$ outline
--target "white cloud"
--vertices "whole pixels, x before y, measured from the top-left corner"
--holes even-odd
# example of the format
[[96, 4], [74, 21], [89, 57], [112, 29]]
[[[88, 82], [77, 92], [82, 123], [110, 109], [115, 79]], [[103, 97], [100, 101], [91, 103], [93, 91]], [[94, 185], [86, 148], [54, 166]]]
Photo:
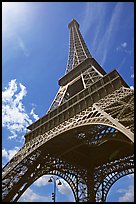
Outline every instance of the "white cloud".
[[132, 52], [132, 50], [126, 49], [127, 45], [126, 41], [125, 43], [124, 41], [123, 43], [119, 45], [116, 49], [117, 52], [122, 52], [126, 53], [130, 55]]
[[107, 198], [107, 202], [109, 202], [113, 200], [113, 198], [115, 202], [133, 202], [134, 200], [134, 173], [127, 175], [123, 178], [119, 179], [111, 188], [108, 194]]
[[121, 44], [115, 49], [118, 51], [125, 51], [126, 46], [127, 48], [127, 43], [125, 42]]
[[51, 202], [52, 200], [51, 201], [51, 196], [50, 195], [44, 196], [39, 195], [29, 188], [23, 193], [24, 194], [20, 197], [19, 202]]
[[45, 175], [36, 180], [33, 184], [38, 187], [45, 186], [50, 183], [47, 181], [49, 180], [51, 175]]
[[131, 185], [130, 186], [129, 185], [127, 189], [119, 189], [118, 192], [121, 193], [125, 193], [123, 195], [119, 197], [118, 202], [134, 202], [134, 187], [135, 186]]
[[[63, 179], [62, 178], [58, 179], [58, 177], [53, 175], [45, 175], [36, 180], [33, 184], [34, 185], [38, 187], [42, 187], [48, 185], [48, 184], [52, 184], [53, 186], [53, 183], [50, 183], [48, 182], [51, 176], [53, 176], [56, 180], [56, 188], [57, 188], [59, 193], [63, 195], [65, 195], [65, 202], [68, 201], [72, 201], [74, 200], [74, 196], [70, 187], [68, 183]], [[59, 181], [61, 182], [61, 185], [58, 185]], [[59, 194], [55, 195], [58, 196], [58, 195]]]
[[125, 42], [120, 45], [124, 48], [127, 47], [127, 43]]
[[134, 74], [131, 74], [131, 78], [134, 78]]
[[16, 94], [16, 93], [18, 89], [16, 81], [16, 79], [10, 81], [9, 84], [8, 89], [7, 86], [3, 92], [2, 90], [2, 126], [8, 128], [8, 129], [11, 133], [11, 136], [8, 138], [16, 138], [18, 132], [23, 132], [24, 134], [26, 126], [33, 122], [32, 121], [27, 114], [23, 105], [22, 102], [23, 97], [27, 94], [26, 89], [22, 84], [19, 84], [20, 92]]
[[16, 146], [14, 147], [16, 148], [9, 150], [4, 149], [6, 148], [2, 149], [2, 157], [6, 159], [6, 162], [8, 162], [17, 152], [20, 148], [21, 147], [16, 147]]
[[[59, 192], [62, 194], [69, 195], [71, 192], [70, 186], [69, 185], [65, 180], [60, 178], [61, 179], [57, 179], [57, 177], [55, 176], [54, 178], [58, 180], [56, 180], [56, 184], [60, 183], [58, 182], [60, 181], [62, 185], [57, 185], [55, 186], [57, 187]], [[52, 175], [45, 175], [41, 177], [34, 182], [34, 185], [38, 187], [45, 186], [48, 184], [51, 184], [48, 182], [51, 176]]]
[[7, 160], [8, 156], [8, 153], [4, 148], [2, 151], [2, 157], [5, 157]]
[[126, 176], [127, 182], [128, 180], [128, 185], [123, 187], [124, 188], [120, 188], [115, 191], [120, 194], [118, 197], [118, 202], [134, 202], [134, 174], [130, 174]]
[[134, 178], [134, 174], [128, 174], [127, 176], [128, 178], [133, 180]]
[[6, 87], [4, 92], [2, 92], [2, 98], [3, 102], [10, 101], [10, 100], [14, 94], [17, 90], [17, 88], [16, 79], [12, 80], [9, 82], [9, 88]]
[[[6, 128], [10, 131], [11, 135], [10, 134], [9, 139], [17, 138], [18, 134], [22, 134], [26, 133], [26, 127], [30, 125], [33, 122], [28, 113], [26, 112], [25, 107], [22, 102], [27, 93], [26, 88], [23, 84], [19, 83], [19, 85], [17, 84], [16, 79], [9, 81], [8, 87], [5, 87], [4, 91], [2, 91], [2, 126]], [[32, 109], [31, 114], [34, 118], [38, 118], [38, 114], [37, 116]]]
[[30, 113], [30, 115], [32, 115], [35, 120], [38, 120], [39, 118], [39, 116], [34, 113], [34, 108], [33, 108]]
[[135, 79], [134, 78], [134, 67], [132, 66], [130, 66], [131, 76], [131, 78]]
[[30, 55], [30, 51], [27, 47], [24, 41], [23, 41], [21, 37], [17, 37], [18, 44], [18, 48], [20, 48], [25, 56], [29, 56]]
[[63, 185], [58, 185], [57, 188], [58, 186], [58, 191], [62, 194], [66, 195], [70, 195], [71, 193], [71, 189], [69, 185], [64, 179], [60, 179], [60, 180], [62, 184]]
[[130, 89], [134, 90], [134, 86], [130, 86]]

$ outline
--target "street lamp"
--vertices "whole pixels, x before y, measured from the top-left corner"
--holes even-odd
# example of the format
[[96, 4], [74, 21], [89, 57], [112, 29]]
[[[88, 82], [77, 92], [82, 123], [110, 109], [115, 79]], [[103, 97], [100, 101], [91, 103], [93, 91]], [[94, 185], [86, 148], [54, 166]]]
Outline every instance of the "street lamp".
[[[52, 175], [49, 180], [48, 181], [48, 182], [52, 182], [52, 178], [54, 182], [54, 192], [52, 194], [52, 199], [55, 203], [56, 195], [56, 180], [58, 180], [58, 178], [55, 179]], [[59, 179], [58, 185], [62, 185], [62, 184]]]

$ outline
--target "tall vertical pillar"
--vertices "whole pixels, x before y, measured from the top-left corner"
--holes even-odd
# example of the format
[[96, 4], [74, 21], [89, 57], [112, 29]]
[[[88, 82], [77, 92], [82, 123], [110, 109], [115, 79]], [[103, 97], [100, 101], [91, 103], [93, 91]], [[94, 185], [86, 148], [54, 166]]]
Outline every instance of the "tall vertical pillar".
[[94, 185], [94, 168], [92, 168], [88, 170], [87, 175], [87, 184], [88, 198], [88, 202], [96, 202], [95, 196]]

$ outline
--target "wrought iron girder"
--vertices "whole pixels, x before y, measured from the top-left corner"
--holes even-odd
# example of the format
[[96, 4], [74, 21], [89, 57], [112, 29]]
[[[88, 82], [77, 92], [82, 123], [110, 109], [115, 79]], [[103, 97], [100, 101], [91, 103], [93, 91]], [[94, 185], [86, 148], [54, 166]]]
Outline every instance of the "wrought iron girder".
[[60, 105], [63, 99], [67, 89], [68, 85], [67, 85], [63, 87], [60, 87], [58, 92], [56, 96], [49, 109], [47, 113], [54, 109]]
[[[17, 201], [27, 188], [35, 181], [40, 177], [43, 175], [52, 174], [57, 175], [61, 177], [67, 181], [72, 189], [76, 200], [81, 199], [82, 199], [83, 194], [83, 190], [81, 188], [82, 184], [81, 186], [82, 181], [84, 186], [85, 181], [84, 183], [82, 179], [80, 179], [79, 173], [77, 178], [77, 171], [84, 175], [80, 169], [79, 171], [76, 167], [72, 166], [71, 165], [56, 158], [51, 157], [47, 159], [45, 159], [45, 162], [39, 160], [35, 163], [33, 163], [32, 167], [30, 167], [29, 171], [27, 171], [25, 175], [22, 177], [20, 179], [16, 185], [14, 185], [14, 187], [10, 193], [6, 196], [5, 196], [3, 200], [6, 201]], [[77, 190], [77, 186], [76, 181], [78, 178], [78, 183], [80, 180], [80, 185], [78, 188], [78, 192]], [[81, 192], [82, 195], [80, 195], [80, 190]]]
[[[81, 127], [85, 125], [98, 124], [105, 124], [113, 127], [118, 130], [118, 125], [121, 126], [121, 130], [124, 134], [129, 133], [129, 130], [120, 124], [117, 120], [108, 115], [107, 114], [107, 113], [102, 110], [100, 110], [104, 108], [103, 106], [104, 104], [105, 108], [113, 104], [118, 100], [119, 101], [128, 95], [132, 95], [134, 93], [128, 89], [126, 89], [122, 87], [118, 90], [114, 92], [116, 93], [109, 94], [109, 101], [107, 96], [106, 99], [103, 99], [98, 102], [94, 104], [96, 104], [77, 114], [73, 117], [59, 124], [59, 125], [48, 131], [43, 134], [41, 134], [29, 142], [25, 143], [23, 147], [21, 149], [8, 164], [4, 167], [3, 171], [3, 175], [5, 170], [6, 175], [9, 171], [10, 171], [20, 162], [24, 159], [30, 154], [49, 140], [58, 135], [74, 128]], [[112, 99], [109, 103], [111, 97], [112, 95]], [[112, 122], [116, 120], [115, 123]], [[128, 136], [128, 135], [129, 134], [125, 135]]]
[[[11, 171], [7, 174], [5, 176], [2, 181], [3, 185], [3, 189], [2, 187], [3, 193], [3, 200], [10, 201], [14, 195], [14, 194], [20, 187], [21, 186], [26, 174], [34, 169], [34, 164], [37, 160], [38, 156], [41, 156], [39, 155], [39, 151], [38, 149], [36, 153], [36, 151], [26, 159], [25, 159], [16, 166], [14, 167], [12, 171]], [[8, 177], [8, 182], [7, 180]]]
[[[48, 163], [48, 168], [49, 166], [52, 165], [52, 166], [51, 170], [52, 169], [55, 167], [59, 168], [59, 161], [56, 162], [58, 163], [54, 163], [55, 160], [54, 159], [52, 164], [49, 164]], [[84, 201], [90, 198], [88, 198], [88, 197], [84, 196]], [[32, 172], [35, 172], [35, 170], [32, 170]], [[26, 178], [29, 178], [27, 174]], [[49, 171], [49, 167], [48, 169], [48, 173]], [[21, 180], [26, 181], [24, 179]], [[36, 164], [39, 165], [39, 163]], [[54, 173], [54, 171], [51, 172]], [[47, 165], [47, 160], [46, 163]], [[32, 161], [34, 161], [33, 159]], [[37, 172], [39, 172], [38, 170]], [[42, 158], [43, 160], [43, 157]], [[36, 166], [36, 165], [35, 164], [35, 166]], [[53, 168], [53, 166], [54, 166], [54, 167]], [[76, 169], [76, 171], [77, 171], [77, 170]], [[20, 195], [21, 195], [21, 194], [20, 193]]]
[[88, 69], [82, 73], [84, 84], [85, 82], [85, 88], [89, 86], [98, 80], [103, 76], [94, 66], [90, 66], [89, 68], [88, 66]]
[[[111, 187], [117, 180], [126, 175], [134, 173], [134, 155], [131, 155], [117, 160], [111, 161], [113, 162], [108, 163], [96, 168], [95, 171], [95, 187], [96, 197], [96, 201], [100, 202], [101, 201], [106, 201], [106, 198]], [[102, 188], [103, 186], [103, 191], [102, 191], [101, 187]]]
[[[99, 130], [103, 131], [102, 126], [98, 126], [98, 128]], [[35, 157], [33, 157], [33, 159], [31, 159], [32, 162], [34, 162], [35, 160], [34, 160]], [[25, 160], [25, 162], [30, 160]], [[94, 131], [97, 134], [97, 131], [96, 132]], [[53, 164], [52, 164], [52, 167], [53, 167]], [[108, 131], [110, 131], [109, 129]], [[54, 165], [56, 165], [55, 163]], [[43, 156], [42, 159], [43, 159]], [[47, 163], [47, 160], [46, 163]], [[66, 141], [65, 141], [66, 142]], [[98, 152], [97, 152], [98, 153]], [[33, 164], [33, 163], [32, 163]], [[38, 164], [38, 163], [37, 163]], [[33, 171], [34, 172], [34, 171]], [[24, 180], [24, 179], [23, 180]], [[87, 198], [86, 199], [87, 199]]]
[[[104, 111], [110, 115], [115, 119], [121, 123], [122, 125], [128, 129], [130, 129], [133, 133], [134, 127], [134, 97], [133, 90], [131, 91], [130, 89], [126, 90], [123, 87], [124, 97], [122, 97], [122, 93], [118, 91], [115, 93], [114, 98], [111, 99], [111, 105], [110, 103], [110, 99], [111, 97], [100, 100], [97, 104], [97, 106], [98, 106], [104, 110]], [[122, 99], [120, 100], [118, 100], [118, 94], [120, 95]], [[106, 104], [108, 99], [108, 107]], [[104, 106], [103, 106], [101, 102], [103, 102]], [[131, 94], [126, 94], [126, 93], [130, 93]], [[114, 100], [114, 104], [113, 102]]]

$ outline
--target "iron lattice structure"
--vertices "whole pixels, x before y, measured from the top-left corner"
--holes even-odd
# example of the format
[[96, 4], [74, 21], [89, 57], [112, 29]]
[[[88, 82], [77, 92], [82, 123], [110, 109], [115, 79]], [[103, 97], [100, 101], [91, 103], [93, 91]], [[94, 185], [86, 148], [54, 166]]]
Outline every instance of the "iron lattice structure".
[[81, 34], [79, 30], [79, 25], [75, 19], [69, 24], [70, 32], [70, 48], [68, 62], [65, 75], [59, 81], [60, 88], [46, 115], [35, 122], [28, 127], [29, 131], [25, 136], [25, 142], [23, 146], [9, 162], [3, 167], [2, 186], [2, 190], [3, 202], [8, 201], [13, 202], [17, 201], [20, 197], [31, 184], [43, 175], [50, 174], [58, 175], [67, 181], [71, 188], [74, 194], [76, 202], [90, 202], [88, 201], [98, 202], [105, 201], [110, 188], [117, 180], [123, 176], [130, 174], [134, 172], [134, 155], [133, 151], [134, 137], [134, 122], [133, 118], [134, 110], [134, 91], [130, 89], [127, 84], [115, 69], [107, 74], [100, 65], [96, 61], [89, 52]]

